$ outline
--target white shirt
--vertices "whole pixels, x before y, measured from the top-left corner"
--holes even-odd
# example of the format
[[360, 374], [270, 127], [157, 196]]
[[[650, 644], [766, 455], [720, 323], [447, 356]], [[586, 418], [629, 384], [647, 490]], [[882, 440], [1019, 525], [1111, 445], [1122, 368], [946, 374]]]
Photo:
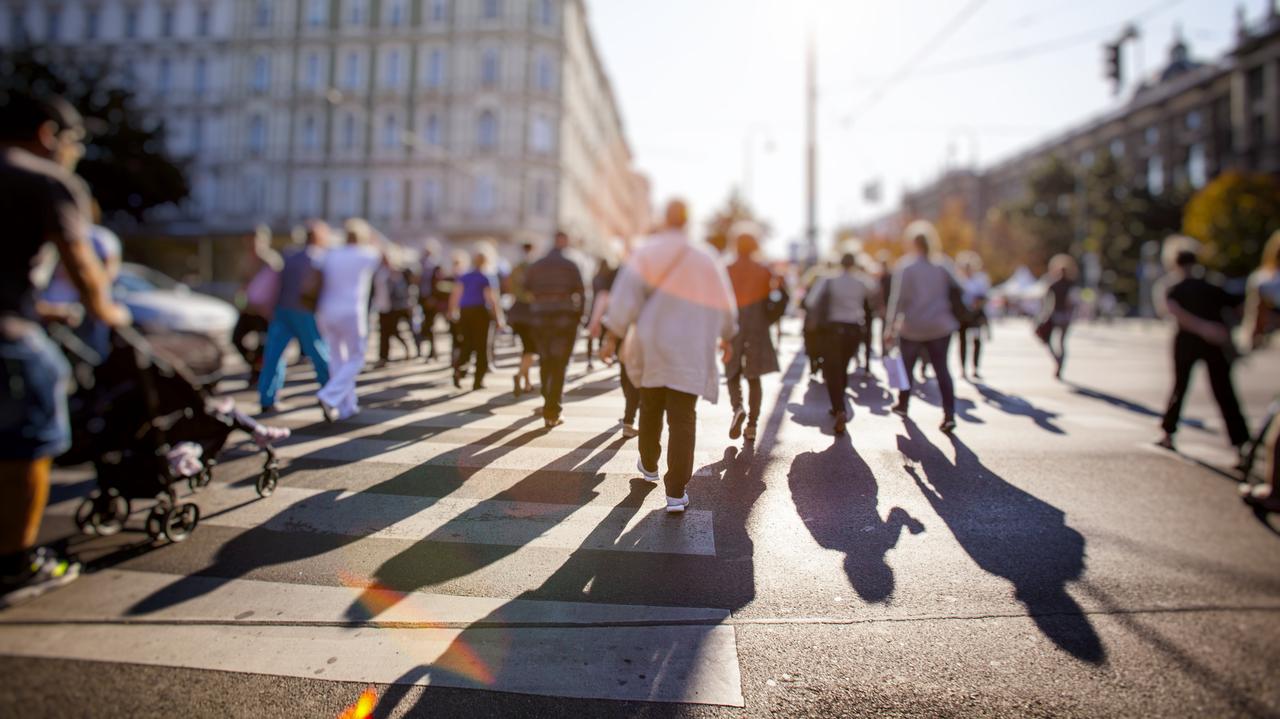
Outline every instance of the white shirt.
[[316, 314], [328, 317], [355, 316], [360, 319], [362, 334], [366, 332], [369, 299], [372, 277], [381, 261], [381, 254], [375, 248], [364, 245], [344, 245], [327, 251], [321, 265], [323, 282]]

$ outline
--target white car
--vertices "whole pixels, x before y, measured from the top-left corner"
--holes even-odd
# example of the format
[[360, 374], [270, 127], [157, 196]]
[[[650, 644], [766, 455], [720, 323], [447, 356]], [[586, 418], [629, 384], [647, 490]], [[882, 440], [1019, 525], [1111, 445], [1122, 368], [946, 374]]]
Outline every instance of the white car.
[[134, 324], [144, 331], [172, 331], [196, 333], [212, 338], [222, 346], [228, 343], [239, 314], [233, 305], [216, 297], [192, 291], [185, 285], [153, 269], [133, 263], [123, 263], [113, 289], [115, 298], [127, 307], [133, 316]]

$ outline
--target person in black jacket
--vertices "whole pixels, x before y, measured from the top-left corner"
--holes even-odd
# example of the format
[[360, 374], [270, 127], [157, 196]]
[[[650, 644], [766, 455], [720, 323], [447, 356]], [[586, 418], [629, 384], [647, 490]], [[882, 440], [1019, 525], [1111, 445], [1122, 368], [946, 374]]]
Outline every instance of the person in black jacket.
[[562, 231], [556, 233], [553, 248], [541, 259], [529, 266], [525, 274], [524, 289], [531, 299], [533, 329], [538, 349], [541, 389], [544, 400], [543, 415], [547, 430], [564, 423], [561, 417], [561, 403], [568, 364], [571, 357], [584, 307], [585, 286], [581, 272], [577, 264], [564, 255], [570, 244], [569, 236]]

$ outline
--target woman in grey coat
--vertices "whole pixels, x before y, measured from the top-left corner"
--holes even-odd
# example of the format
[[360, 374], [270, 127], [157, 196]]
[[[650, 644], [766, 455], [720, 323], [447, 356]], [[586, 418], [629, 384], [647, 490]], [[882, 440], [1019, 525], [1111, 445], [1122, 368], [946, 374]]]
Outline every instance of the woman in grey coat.
[[[951, 308], [951, 290], [956, 281], [937, 248], [939, 244], [934, 226], [926, 221], [916, 221], [907, 226], [904, 238], [910, 253], [899, 262], [895, 270], [886, 322], [889, 334], [899, 344], [909, 380], [913, 384], [914, 365], [919, 358], [926, 355], [934, 369], [942, 399], [944, 415], [941, 430], [950, 433], [956, 428], [954, 388], [947, 361], [951, 335], [960, 327]], [[901, 392], [893, 411], [906, 418], [912, 387]]]

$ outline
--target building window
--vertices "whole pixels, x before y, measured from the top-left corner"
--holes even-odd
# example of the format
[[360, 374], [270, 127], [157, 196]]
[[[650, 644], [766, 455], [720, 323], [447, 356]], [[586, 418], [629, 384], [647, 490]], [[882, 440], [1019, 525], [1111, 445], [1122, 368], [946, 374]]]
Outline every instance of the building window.
[[175, 28], [175, 9], [166, 5], [161, 12], [161, 23], [160, 28], [161, 36], [165, 38], [170, 38], [174, 36]]
[[1159, 141], [1160, 135], [1159, 128], [1155, 126], [1150, 126], [1145, 131], [1144, 138], [1146, 145], [1156, 145]]
[[497, 146], [498, 138], [498, 131], [496, 115], [490, 110], [485, 110], [480, 113], [477, 124], [477, 147], [482, 150], [492, 150]]
[[136, 39], [138, 36], [139, 22], [139, 10], [135, 7], [129, 7], [125, 9], [124, 18], [124, 34], [127, 39]]
[[271, 0], [258, 0], [255, 7], [254, 22], [256, 27], [262, 29], [268, 28], [271, 24], [272, 18], [272, 5]]
[[87, 40], [94, 40], [98, 39], [100, 32], [100, 9], [96, 6], [92, 6], [85, 9], [85, 36]]
[[269, 89], [270, 81], [270, 57], [264, 54], [260, 54], [255, 57], [254, 62], [251, 83], [251, 89], [256, 92], [263, 93]]
[[401, 84], [401, 52], [397, 49], [390, 49], [386, 56], [386, 64], [384, 76], [384, 87], [391, 89], [399, 88]]
[[304, 119], [302, 134], [302, 144], [305, 150], [313, 151], [319, 148], [319, 136], [318, 123], [315, 116], [309, 115]]
[[312, 51], [307, 54], [305, 59], [303, 81], [303, 88], [314, 91], [319, 89], [321, 85], [320, 55], [316, 52]]
[[435, 89], [443, 87], [445, 74], [445, 58], [444, 51], [438, 48], [430, 50], [428, 56], [426, 72], [424, 74], [425, 82], [427, 87]]
[[442, 145], [442, 136], [440, 120], [438, 114], [432, 113], [428, 115], [423, 127], [423, 140], [426, 145], [433, 147], [438, 147]]
[[349, 51], [346, 56], [345, 60], [343, 85], [344, 89], [355, 90], [360, 87], [360, 57], [357, 51]]
[[392, 219], [395, 215], [395, 209], [398, 204], [398, 184], [396, 180], [389, 178], [384, 178], [380, 183], [377, 213], [378, 217], [384, 221]]
[[265, 153], [266, 146], [266, 123], [264, 117], [260, 115], [253, 115], [250, 121], [248, 148], [251, 155], [257, 157]]
[[426, 220], [433, 220], [438, 217], [440, 210], [440, 185], [435, 179], [427, 179], [423, 185], [422, 202], [422, 218]]
[[1188, 181], [1193, 189], [1201, 189], [1208, 181], [1207, 161], [1204, 143], [1194, 143], [1188, 149], [1187, 172]]
[[171, 91], [172, 71], [172, 62], [167, 58], [163, 58], [158, 61], [157, 82], [157, 93], [162, 96], [166, 95]]
[[387, 150], [394, 150], [400, 145], [399, 126], [398, 119], [394, 114], [388, 113], [384, 118], [382, 134], [382, 147]]
[[389, 6], [387, 10], [386, 22], [390, 27], [395, 28], [403, 27], [407, 21], [407, 10], [405, 0], [389, 0]]
[[1197, 110], [1192, 110], [1187, 113], [1185, 117], [1185, 125], [1186, 129], [1192, 132], [1198, 131], [1202, 125], [1202, 118], [1201, 113]]
[[489, 48], [484, 50], [482, 56], [481, 83], [483, 87], [490, 88], [496, 87], [499, 81], [500, 67], [500, 52], [495, 48]]
[[552, 0], [538, 0], [537, 9], [537, 17], [539, 24], [545, 27], [550, 27], [554, 25], [554, 10]]
[[538, 113], [533, 116], [530, 126], [530, 147], [537, 154], [548, 154], [552, 151], [553, 133], [550, 120], [544, 114]]
[[366, 0], [349, 0], [348, 24], [352, 26], [362, 26], [366, 24], [367, 11], [366, 10]]
[[1124, 158], [1125, 153], [1125, 144], [1123, 140], [1119, 139], [1113, 139], [1109, 146], [1110, 154], [1116, 159]]
[[202, 95], [206, 92], [208, 83], [207, 79], [208, 71], [207, 60], [202, 57], [196, 59], [194, 67], [193, 78], [193, 90], [198, 95]]
[[447, 14], [446, 0], [430, 0], [430, 20], [434, 23], [442, 23], [446, 20]]
[[347, 150], [355, 150], [357, 142], [357, 122], [354, 113], [347, 113], [344, 118], [342, 132], [342, 147]]
[[532, 205], [534, 215], [541, 218], [549, 217], [551, 208], [550, 195], [547, 180], [540, 178], [534, 181]]
[[1148, 159], [1147, 174], [1147, 188], [1150, 194], [1157, 195], [1164, 193], [1164, 170], [1161, 155], [1155, 155]]
[[502, 10], [501, 0], [482, 0], [482, 18], [488, 20], [493, 20], [497, 19], [501, 16]]
[[551, 92], [554, 87], [555, 79], [554, 75], [555, 71], [552, 59], [548, 53], [544, 52], [539, 52], [535, 64], [535, 85], [537, 90], [544, 92]]
[[327, 24], [329, 0], [308, 0], [307, 9], [307, 25], [312, 28], [320, 28]]
[[204, 118], [197, 114], [192, 120], [190, 131], [190, 142], [189, 144], [192, 154], [197, 154], [202, 151], [204, 144], [203, 140], [204, 132]]
[[210, 35], [212, 22], [211, 9], [205, 5], [198, 9], [197, 18], [197, 35], [200, 37], [207, 37]]
[[340, 215], [350, 217], [358, 214], [358, 207], [359, 181], [351, 177], [342, 177], [337, 184], [334, 204], [336, 212]]
[[475, 178], [472, 199], [472, 208], [475, 215], [482, 217], [492, 216], [496, 208], [496, 187], [493, 179], [487, 175], [481, 175]]
[[62, 15], [61, 8], [55, 6], [47, 9], [46, 14], [46, 39], [50, 42], [55, 42], [61, 39], [62, 22], [61, 24]]

